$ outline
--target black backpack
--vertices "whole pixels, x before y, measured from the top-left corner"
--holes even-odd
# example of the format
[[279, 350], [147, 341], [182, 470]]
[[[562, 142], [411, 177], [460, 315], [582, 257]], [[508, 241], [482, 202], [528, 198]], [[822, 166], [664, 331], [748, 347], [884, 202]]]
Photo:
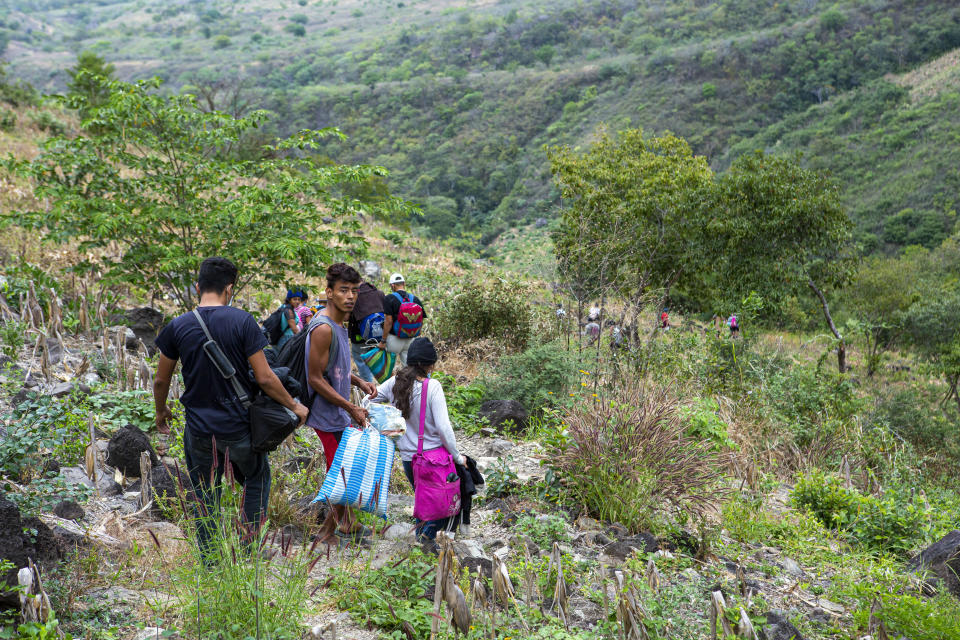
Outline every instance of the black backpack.
[[284, 330], [284, 313], [287, 307], [284, 303], [261, 323], [265, 335], [271, 344], [274, 345], [279, 341], [283, 334]]
[[[333, 329], [334, 323], [330, 318], [317, 313], [305, 329], [296, 334], [286, 342], [276, 357], [276, 366], [288, 368], [290, 377], [300, 385], [300, 393], [297, 397], [301, 402], [309, 407], [309, 402], [312, 390], [307, 379], [307, 371], [305, 353], [305, 347], [307, 338], [314, 329], [321, 324], [329, 324]], [[339, 344], [335, 331], [329, 350], [329, 362], [335, 360], [338, 354]]]

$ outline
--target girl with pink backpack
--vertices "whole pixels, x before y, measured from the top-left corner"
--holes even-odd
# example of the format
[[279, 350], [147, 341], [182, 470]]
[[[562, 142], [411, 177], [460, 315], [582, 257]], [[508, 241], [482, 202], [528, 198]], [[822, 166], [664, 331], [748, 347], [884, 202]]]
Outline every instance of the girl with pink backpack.
[[466, 465], [466, 458], [459, 452], [447, 409], [444, 393], [440, 383], [429, 378], [438, 358], [434, 345], [427, 337], [413, 340], [408, 350], [406, 366], [380, 386], [373, 402], [388, 402], [399, 408], [406, 422], [406, 429], [396, 445], [407, 477], [414, 489], [414, 516], [417, 521], [417, 536], [433, 540], [439, 530], [453, 530], [457, 528], [461, 506], [461, 487], [460, 476]]

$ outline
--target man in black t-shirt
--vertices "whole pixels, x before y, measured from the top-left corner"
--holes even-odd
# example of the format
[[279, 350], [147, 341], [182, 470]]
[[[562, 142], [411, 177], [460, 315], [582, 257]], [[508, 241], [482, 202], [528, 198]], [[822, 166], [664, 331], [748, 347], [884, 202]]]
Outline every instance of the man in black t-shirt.
[[[199, 520], [198, 541], [204, 554], [209, 551], [210, 538], [215, 527], [217, 485], [221, 482], [228, 452], [234, 478], [244, 486], [244, 519], [250, 530], [256, 530], [265, 515], [270, 489], [270, 471], [267, 455], [253, 452], [251, 447], [248, 411], [242, 406], [230, 381], [223, 377], [203, 348], [207, 338], [195, 315], [191, 312], [180, 315], [164, 328], [156, 340], [160, 355], [154, 390], [157, 429], [162, 433], [169, 433], [170, 410], [167, 404], [170, 383], [178, 361], [182, 363], [185, 392], [179, 400], [185, 409], [184, 454], [193, 490], [206, 509], [197, 508]], [[302, 425], [308, 414], [307, 408], [291, 397], [270, 368], [263, 352], [267, 342], [256, 320], [248, 312], [229, 306], [238, 269], [225, 258], [208, 258], [201, 263], [197, 285], [200, 300], [197, 308], [211, 335], [236, 370], [238, 379], [252, 399], [257, 386], [273, 399], [296, 413]], [[252, 368], [257, 385], [250, 382], [247, 373]], [[216, 470], [213, 487], [211, 481], [211, 468]]]
[[427, 314], [420, 299], [414, 295], [409, 294], [404, 288], [405, 282], [401, 273], [393, 273], [390, 278], [389, 283], [392, 291], [384, 296], [384, 313], [385, 317], [384, 326], [385, 340], [378, 345], [392, 353], [396, 353], [402, 365], [406, 366], [407, 352], [414, 338], [400, 337], [397, 333], [396, 323], [401, 305], [405, 302], [412, 302], [420, 306], [422, 313], [422, 319], [426, 320]]

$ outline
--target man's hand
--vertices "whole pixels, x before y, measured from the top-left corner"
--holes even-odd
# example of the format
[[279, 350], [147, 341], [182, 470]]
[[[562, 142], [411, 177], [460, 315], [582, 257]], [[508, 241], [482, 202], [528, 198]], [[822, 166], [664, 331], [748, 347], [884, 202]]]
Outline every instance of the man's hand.
[[377, 383], [370, 381], [360, 381], [357, 386], [369, 397], [374, 397], [377, 393]]
[[367, 423], [368, 419], [368, 411], [365, 409], [356, 405], [351, 404], [347, 409], [347, 411], [351, 418], [352, 423], [357, 427], [360, 428], [364, 427]]
[[384, 341], [380, 341], [377, 346], [379, 349], [386, 350], [386, 342]]
[[168, 406], [164, 405], [156, 411], [155, 422], [156, 427], [159, 433], [164, 434], [169, 434], [170, 430], [169, 421], [173, 418], [172, 413]]
[[305, 422], [309, 414], [309, 409], [304, 405], [298, 402], [294, 405], [293, 411], [299, 419], [299, 425], [297, 426], [302, 426]]

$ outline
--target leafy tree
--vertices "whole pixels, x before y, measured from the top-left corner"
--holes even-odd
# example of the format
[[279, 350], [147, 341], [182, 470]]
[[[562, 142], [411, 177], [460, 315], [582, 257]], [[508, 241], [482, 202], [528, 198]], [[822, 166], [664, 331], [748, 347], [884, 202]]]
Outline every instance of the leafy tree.
[[825, 319], [837, 341], [838, 367], [841, 373], [846, 370], [844, 341], [831, 316], [826, 293], [847, 283], [856, 265], [856, 256], [852, 242], [852, 223], [840, 203], [840, 194], [837, 185], [820, 173], [801, 167], [794, 159], [756, 153], [741, 156], [727, 172], [718, 179], [712, 195], [711, 215], [705, 229], [704, 246], [710, 252], [703, 258], [712, 262], [717, 298], [728, 301], [742, 300], [750, 291], [755, 291], [770, 303], [783, 302], [789, 295], [801, 295], [805, 289], [813, 293], [822, 307]]
[[297, 23], [290, 23], [284, 26], [284, 30], [292, 34], [297, 37], [304, 37], [306, 34], [306, 29], [304, 25]]
[[960, 315], [960, 292], [955, 285], [943, 287], [933, 295], [929, 295], [914, 304], [909, 311], [906, 323], [911, 342], [940, 375], [944, 377], [948, 387], [945, 400], [954, 399], [960, 411], [960, 323], [956, 322]]
[[587, 151], [581, 154], [567, 147], [553, 147], [548, 153], [554, 178], [565, 200], [560, 215], [560, 225], [554, 237], [559, 270], [579, 302], [596, 297], [610, 285], [633, 301], [634, 319], [651, 291], [666, 293], [685, 275], [693, 275], [697, 270], [692, 265], [694, 238], [700, 225], [699, 210], [689, 196], [711, 184], [712, 173], [703, 157], [695, 157], [684, 140], [671, 135], [644, 140], [642, 129], [630, 129], [613, 136], [603, 129]]
[[115, 69], [114, 65], [107, 63], [103, 58], [92, 51], [85, 51], [78, 54], [77, 64], [66, 72], [70, 77], [67, 87], [70, 93], [83, 98], [85, 105], [81, 112], [81, 117], [87, 117], [91, 109], [101, 106], [108, 100], [110, 93], [109, 83], [114, 79]]
[[923, 267], [929, 256], [929, 252], [923, 249], [912, 249], [904, 256], [897, 259], [878, 257], [868, 259], [860, 265], [845, 296], [846, 303], [856, 320], [855, 326], [864, 335], [866, 342], [867, 375], [872, 376], [879, 366], [882, 354], [893, 346], [904, 332], [907, 310], [919, 299]]
[[[91, 110], [78, 136], [48, 139], [41, 154], [33, 161], [6, 160], [7, 167], [34, 181], [38, 208], [4, 215], [5, 222], [46, 230], [47, 237], [59, 242], [75, 242], [91, 261], [84, 266], [101, 269], [107, 279], [170, 295], [189, 310], [197, 302], [192, 286], [198, 265], [206, 256], [223, 255], [235, 261], [242, 272], [237, 291], [252, 283], [276, 287], [293, 273], [319, 277], [334, 254], [347, 248], [362, 250], [365, 242], [356, 235], [356, 211], [403, 211], [406, 205], [390, 197], [372, 206], [333, 195], [340, 184], [386, 174], [384, 168], [369, 166], [316, 165], [307, 153], [325, 136], [342, 136], [336, 129], [306, 130], [272, 144], [270, 157], [241, 161], [230, 153], [245, 133], [266, 123], [268, 114], [261, 111], [239, 118], [200, 109], [193, 95], [158, 95], [159, 79], [135, 83], [110, 82], [111, 93], [102, 106], [92, 106], [85, 95], [73, 94], [65, 100], [68, 107]], [[337, 231], [320, 224], [323, 216], [339, 217], [342, 221]]]

